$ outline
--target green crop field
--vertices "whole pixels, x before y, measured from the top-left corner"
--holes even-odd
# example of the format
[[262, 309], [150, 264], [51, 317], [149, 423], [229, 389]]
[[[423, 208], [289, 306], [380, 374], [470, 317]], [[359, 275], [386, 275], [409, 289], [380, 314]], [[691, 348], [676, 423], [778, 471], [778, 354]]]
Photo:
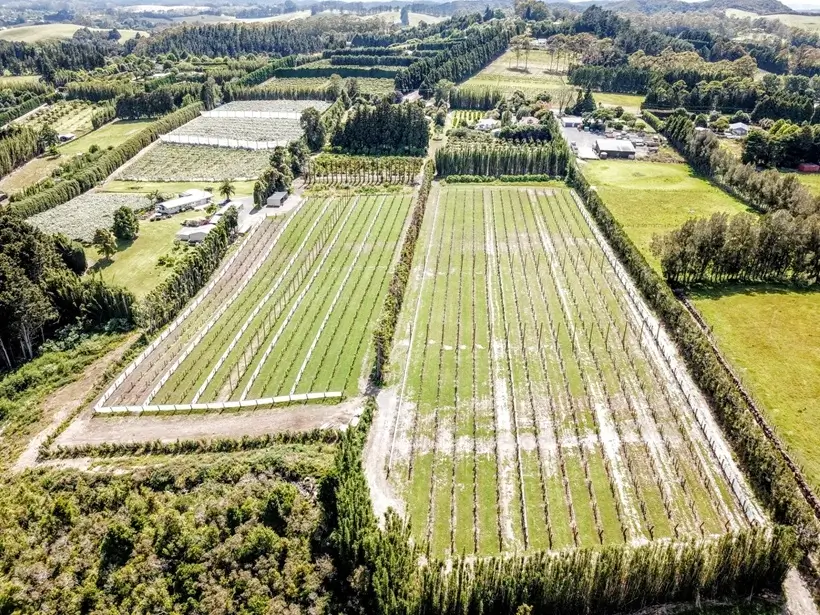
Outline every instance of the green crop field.
[[[594, 230], [586, 212], [564, 187], [527, 188], [465, 185], [433, 188], [391, 359], [389, 393], [381, 395], [376, 449], [383, 453], [389, 488], [404, 503], [416, 537], [430, 542], [432, 555], [476, 554], [634, 543], [663, 538], [699, 538], [743, 526], [760, 515], [753, 503], [742, 505], [748, 491], [702, 398], [681, 368], [667, 338]], [[719, 464], [719, 457], [738, 488], [735, 494]]]
[[706, 217], [719, 212], [732, 214], [748, 210], [742, 203], [693, 173], [687, 164], [632, 161], [592, 161], [582, 165], [583, 174], [596, 189], [637, 247], [654, 267], [659, 268], [659, 263], [651, 253], [650, 246], [654, 234], [662, 234], [677, 228], [689, 218]]
[[[577, 90], [577, 86], [570, 85], [566, 76], [566, 70], [574, 57], [568, 52], [552, 52], [541, 50], [530, 51], [528, 58], [522, 53], [518, 59], [513, 51], [508, 51], [463, 84], [466, 87], [481, 87], [494, 88], [510, 94], [518, 89], [531, 96], [543, 92], [554, 92], [564, 89]], [[644, 96], [637, 95], [601, 93], [594, 93], [596, 102], [609, 106], [621, 106], [629, 111], [637, 113]], [[573, 94], [572, 101], [576, 100]]]
[[357, 395], [361, 376], [366, 375], [372, 330], [386, 291], [391, 266], [410, 205], [410, 194], [386, 194], [308, 198], [296, 213], [267, 219], [245, 242], [212, 291], [176, 332], [121, 385], [112, 404], [189, 403], [266, 398], [280, 395], [336, 391]]
[[63, 154], [74, 154], [87, 152], [92, 145], [96, 145], [102, 149], [119, 145], [138, 132], [152, 123], [152, 120], [137, 120], [133, 121], [115, 121], [57, 148]]

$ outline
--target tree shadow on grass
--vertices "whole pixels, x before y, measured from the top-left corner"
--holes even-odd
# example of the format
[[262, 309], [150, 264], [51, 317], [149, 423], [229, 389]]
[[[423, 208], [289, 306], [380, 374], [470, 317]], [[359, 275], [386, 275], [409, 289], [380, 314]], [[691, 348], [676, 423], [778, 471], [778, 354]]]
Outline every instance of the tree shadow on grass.
[[117, 247], [117, 251], [110, 259], [98, 254], [98, 260], [95, 261], [93, 265], [88, 268], [87, 272], [91, 274], [101, 272], [110, 266], [115, 262], [116, 255], [126, 250], [133, 245], [135, 240], [130, 240], [117, 239], [116, 241]]
[[704, 283], [690, 286], [684, 290], [690, 299], [699, 300], [716, 300], [737, 295], [744, 295], [750, 297], [781, 295], [801, 295], [816, 296], [820, 307], [820, 285], [802, 286], [795, 284], [768, 282], [739, 282], [726, 284], [712, 284]]

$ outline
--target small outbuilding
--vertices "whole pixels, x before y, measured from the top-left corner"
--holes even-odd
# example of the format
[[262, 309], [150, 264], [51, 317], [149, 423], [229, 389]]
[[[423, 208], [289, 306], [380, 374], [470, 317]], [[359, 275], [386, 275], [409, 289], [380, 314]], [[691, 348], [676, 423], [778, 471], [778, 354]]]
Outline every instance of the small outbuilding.
[[156, 208], [157, 213], [165, 215], [171, 215], [197, 207], [206, 205], [210, 203], [212, 196], [209, 192], [197, 189], [191, 189], [182, 193], [176, 198], [168, 200], [158, 204]]
[[612, 158], [623, 158], [634, 159], [636, 151], [634, 146], [630, 141], [623, 139], [596, 139], [594, 148], [595, 152], [601, 159]]
[[526, 116], [518, 120], [517, 125], [522, 126], [535, 126], [540, 124], [539, 120], [533, 116]]
[[737, 122], [729, 125], [729, 131], [732, 135], [739, 136], [746, 136], [750, 129], [749, 125], [745, 123], [741, 122]]
[[500, 124], [499, 120], [494, 119], [490, 118], [482, 118], [476, 123], [475, 127], [477, 130], [490, 131], [498, 127]]
[[208, 224], [196, 227], [185, 227], [176, 233], [176, 239], [190, 243], [199, 243], [204, 240], [211, 231], [215, 228], [215, 224]]
[[266, 201], [266, 207], [281, 207], [284, 203], [288, 196], [288, 192], [276, 192], [269, 196]]
[[812, 163], [804, 163], [799, 164], [797, 168], [798, 172], [805, 173], [816, 173], [820, 172], [820, 165]]
[[561, 119], [561, 123], [564, 128], [578, 128], [582, 126], [583, 122], [583, 118], [576, 116], [562, 116]]

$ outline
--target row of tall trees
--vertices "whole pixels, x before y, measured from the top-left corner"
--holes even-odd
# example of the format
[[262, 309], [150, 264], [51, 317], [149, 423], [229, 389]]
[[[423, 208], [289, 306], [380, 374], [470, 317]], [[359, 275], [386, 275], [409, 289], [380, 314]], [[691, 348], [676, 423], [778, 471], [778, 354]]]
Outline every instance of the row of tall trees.
[[762, 216], [743, 213], [730, 217], [724, 213], [714, 214], [711, 218], [691, 219], [679, 228], [667, 234], [653, 237], [652, 251], [661, 261], [663, 273], [670, 282], [680, 284], [707, 281], [718, 283], [738, 281], [786, 281], [808, 284], [820, 284], [820, 213], [806, 217], [796, 216], [786, 209]]
[[134, 119], [158, 117], [174, 111], [176, 107], [173, 95], [166, 89], [121, 96], [116, 99], [116, 116], [122, 119]]
[[5, 128], [0, 135], [0, 176], [4, 176], [41, 153], [51, 144], [46, 142], [47, 134], [36, 131], [28, 127], [13, 125]]
[[395, 78], [395, 89], [406, 93], [418, 88], [426, 95], [432, 94], [436, 83], [443, 79], [456, 83], [477, 72], [505, 51], [514, 32], [506, 23], [500, 21], [487, 25], [475, 26], [465, 33], [459, 33], [464, 39], [432, 57], [423, 57], [406, 68], [399, 71]]
[[650, 71], [632, 66], [627, 66], [610, 67], [590, 65], [577, 65], [570, 67], [568, 73], [568, 83], [606, 92], [635, 93], [645, 93], [649, 83], [651, 75]]
[[555, 177], [562, 177], [566, 174], [567, 166], [570, 157], [568, 148], [563, 141], [556, 141], [549, 145], [527, 146], [517, 146], [486, 144], [463, 145], [438, 149], [435, 158], [437, 173], [444, 178], [450, 175], [466, 175], [496, 177], [504, 175], [547, 175]]
[[82, 246], [62, 236], [49, 236], [16, 217], [4, 212], [0, 214], [0, 313], [4, 314], [0, 322], [0, 365], [9, 368], [34, 358], [40, 345], [62, 327], [73, 325], [87, 330], [101, 327], [113, 319], [118, 321], [120, 327], [127, 328], [132, 325], [134, 297], [127, 290], [107, 285], [97, 278], [80, 276], [86, 269], [85, 255]]
[[344, 55], [332, 55], [330, 58], [331, 65], [336, 66], [400, 66], [407, 67], [416, 60], [413, 56], [403, 56], [389, 55], [385, 56], [379, 55], [354, 55], [346, 54]]
[[454, 87], [449, 90], [447, 101], [452, 109], [466, 109], [489, 110], [494, 108], [503, 100], [504, 96], [500, 89], [481, 87]]
[[744, 200], [757, 210], [764, 213], [781, 209], [787, 209], [796, 215], [809, 215], [819, 210], [817, 200], [800, 182], [794, 175], [784, 175], [772, 170], [758, 172], [754, 165], [738, 162], [732, 154], [721, 148], [717, 137], [709, 131], [696, 131], [692, 120], [684, 109], [680, 109], [670, 116], [662, 127], [663, 132], [673, 144], [698, 172], [710, 177]]
[[346, 153], [365, 154], [382, 154], [423, 155], [426, 151], [429, 141], [429, 126], [423, 107], [414, 103], [391, 104], [388, 98], [384, 98], [376, 106], [360, 102], [350, 110], [346, 119], [332, 137], [331, 142], [332, 146]]

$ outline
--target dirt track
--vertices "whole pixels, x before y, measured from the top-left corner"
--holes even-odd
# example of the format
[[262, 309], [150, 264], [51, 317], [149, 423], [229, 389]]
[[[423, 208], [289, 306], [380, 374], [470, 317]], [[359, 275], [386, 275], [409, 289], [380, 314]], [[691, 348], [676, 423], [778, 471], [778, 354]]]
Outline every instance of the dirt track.
[[188, 440], [253, 436], [284, 431], [306, 431], [318, 428], [338, 428], [347, 426], [363, 405], [362, 398], [354, 398], [337, 405], [298, 406], [250, 411], [207, 414], [197, 413], [191, 414], [95, 417], [90, 409], [84, 411], [57, 439], [54, 445], [67, 447], [88, 444], [116, 443]]

